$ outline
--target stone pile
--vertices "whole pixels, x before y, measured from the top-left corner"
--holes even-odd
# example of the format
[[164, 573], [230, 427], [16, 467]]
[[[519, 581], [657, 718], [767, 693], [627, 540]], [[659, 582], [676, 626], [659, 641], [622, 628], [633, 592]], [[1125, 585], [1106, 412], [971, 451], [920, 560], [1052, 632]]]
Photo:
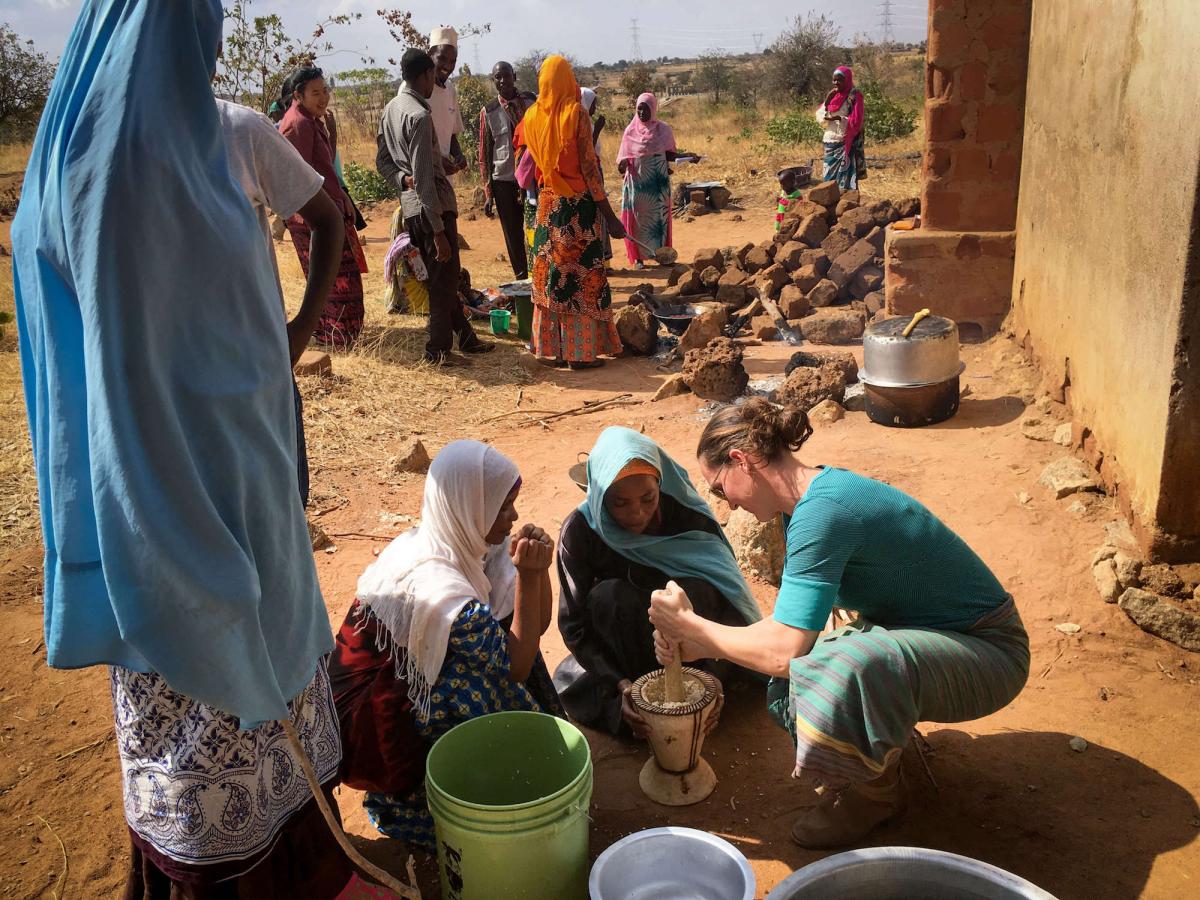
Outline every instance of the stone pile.
[[883, 314], [883, 230], [891, 223], [918, 213], [918, 200], [862, 202], [858, 191], [841, 192], [835, 182], [825, 182], [809, 189], [802, 199], [792, 202], [779, 232], [759, 244], [748, 243], [739, 248], [705, 248], [697, 251], [690, 265], [674, 265], [665, 289], [642, 288], [639, 299], [653, 305], [714, 302], [747, 321], [753, 337], [766, 341], [779, 337], [775, 319], [761, 301], [773, 300], [783, 318], [813, 343], [849, 343], [861, 337], [869, 320]]

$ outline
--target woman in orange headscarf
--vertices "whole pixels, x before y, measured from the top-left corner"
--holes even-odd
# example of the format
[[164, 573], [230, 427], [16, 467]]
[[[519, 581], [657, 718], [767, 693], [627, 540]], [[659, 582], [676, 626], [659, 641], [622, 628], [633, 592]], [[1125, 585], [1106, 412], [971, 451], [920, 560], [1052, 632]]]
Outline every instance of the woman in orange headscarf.
[[556, 54], [545, 59], [539, 74], [539, 96], [515, 132], [515, 146], [532, 157], [532, 174], [539, 191], [532, 272], [534, 312], [532, 346], [534, 353], [543, 363], [579, 369], [602, 366], [599, 355], [617, 355], [622, 347], [612, 318], [611, 293], [606, 274], [602, 222], [613, 237], [624, 238], [625, 231], [606, 196], [593, 143], [591, 118], [580, 102], [580, 90], [569, 62]]

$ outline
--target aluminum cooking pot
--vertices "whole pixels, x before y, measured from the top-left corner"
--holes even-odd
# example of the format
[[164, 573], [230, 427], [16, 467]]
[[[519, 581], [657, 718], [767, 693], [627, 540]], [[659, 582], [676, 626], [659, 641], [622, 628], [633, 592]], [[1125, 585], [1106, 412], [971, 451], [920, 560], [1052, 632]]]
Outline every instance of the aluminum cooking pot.
[[858, 378], [867, 385], [878, 387], [915, 387], [941, 383], [958, 376], [964, 367], [959, 358], [958, 330], [955, 321], [930, 314], [923, 310], [914, 316], [894, 317], [869, 326], [863, 336], [864, 364]]

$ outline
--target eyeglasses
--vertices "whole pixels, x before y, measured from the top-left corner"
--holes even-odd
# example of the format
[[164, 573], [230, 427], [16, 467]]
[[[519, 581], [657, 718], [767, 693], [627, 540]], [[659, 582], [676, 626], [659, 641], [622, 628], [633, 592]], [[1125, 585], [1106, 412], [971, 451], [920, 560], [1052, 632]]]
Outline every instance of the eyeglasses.
[[718, 476], [716, 480], [710, 484], [710, 491], [719, 499], [726, 502], [728, 500], [723, 486], [724, 476], [729, 464], [725, 463], [718, 471]]

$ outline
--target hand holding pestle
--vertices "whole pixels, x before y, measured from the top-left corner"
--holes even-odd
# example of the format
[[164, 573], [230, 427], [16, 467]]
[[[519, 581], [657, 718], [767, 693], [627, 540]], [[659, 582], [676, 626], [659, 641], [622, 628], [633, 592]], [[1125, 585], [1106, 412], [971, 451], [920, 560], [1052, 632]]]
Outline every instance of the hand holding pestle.
[[[683, 702], [686, 698], [685, 688], [683, 680], [681, 654], [677, 642], [673, 642], [675, 651], [673, 659], [664, 669], [664, 700], [670, 702]], [[691, 605], [686, 593], [673, 579], [661, 591], [655, 591], [652, 597], [660, 597], [678, 605], [685, 609], [690, 609]]]

